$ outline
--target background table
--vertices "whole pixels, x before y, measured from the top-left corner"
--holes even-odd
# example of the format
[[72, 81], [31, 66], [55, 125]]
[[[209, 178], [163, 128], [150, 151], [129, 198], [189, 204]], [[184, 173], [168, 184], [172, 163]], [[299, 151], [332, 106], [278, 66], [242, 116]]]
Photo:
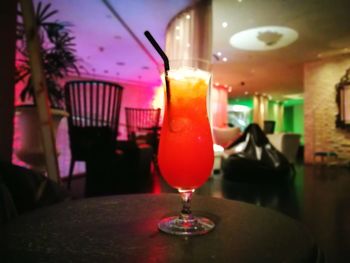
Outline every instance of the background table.
[[208, 234], [203, 236], [189, 237], [172, 236], [158, 231], [157, 222], [164, 216], [176, 214], [180, 211], [181, 205], [179, 196], [175, 194], [162, 194], [158, 195], [140, 194], [92, 198], [75, 201], [70, 201], [39, 210], [21, 217], [6, 226], [4, 235], [1, 237], [2, 257], [7, 262], [182, 262], [319, 262], [320, 258], [317, 247], [310, 236], [299, 223], [274, 211], [240, 202], [199, 196], [195, 196], [192, 205], [194, 213], [210, 217], [216, 224], [216, 228]]

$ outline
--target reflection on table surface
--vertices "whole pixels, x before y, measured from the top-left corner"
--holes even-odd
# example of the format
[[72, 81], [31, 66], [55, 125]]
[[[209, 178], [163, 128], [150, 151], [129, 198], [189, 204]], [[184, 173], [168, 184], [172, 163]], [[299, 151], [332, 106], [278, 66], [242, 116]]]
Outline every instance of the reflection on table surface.
[[66, 262], [68, 259], [73, 262], [192, 262], [225, 262], [232, 260], [240, 262], [321, 262], [316, 245], [311, 237], [298, 222], [271, 210], [240, 202], [200, 196], [195, 196], [193, 200], [193, 210], [195, 214], [207, 216], [215, 222], [216, 228], [207, 235], [190, 238], [172, 236], [159, 232], [157, 228], [157, 222], [163, 217], [177, 213], [181, 205], [178, 194], [139, 194], [92, 198], [75, 201], [70, 201], [39, 210], [21, 217], [6, 226], [6, 234], [2, 244], [5, 249], [4, 256], [11, 262], [33, 261], [38, 262]]

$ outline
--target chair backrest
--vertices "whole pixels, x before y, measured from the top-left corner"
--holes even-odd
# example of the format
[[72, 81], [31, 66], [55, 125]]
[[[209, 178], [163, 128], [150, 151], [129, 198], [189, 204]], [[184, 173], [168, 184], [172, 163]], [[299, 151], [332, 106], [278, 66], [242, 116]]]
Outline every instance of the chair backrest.
[[213, 133], [213, 135], [214, 143], [219, 145], [225, 148], [229, 146], [230, 144], [234, 142], [234, 140], [238, 138], [241, 134], [241, 132], [240, 128], [236, 127], [227, 127], [223, 128], [217, 127], [213, 127], [212, 131]]
[[301, 135], [300, 134], [288, 133], [279, 133], [275, 134], [268, 134], [267, 136], [271, 144], [278, 150], [283, 153], [290, 163], [295, 163], [300, 142]]
[[90, 81], [82, 80], [70, 81], [65, 84], [65, 95], [66, 107], [69, 114], [68, 121], [68, 130], [72, 157], [77, 160], [82, 160], [86, 159], [87, 152], [98, 147], [105, 147], [109, 145], [112, 151], [112, 145], [115, 141], [118, 134], [119, 121], [123, 87], [115, 83], [93, 80]]
[[68, 111], [70, 115], [68, 119], [68, 123], [69, 127], [108, 127], [117, 135], [119, 123], [119, 119], [122, 95], [123, 87], [115, 83], [94, 80], [88, 81], [70, 81], [65, 84], [65, 95], [67, 111]]
[[270, 134], [274, 133], [275, 125], [275, 121], [271, 120], [266, 120], [265, 119], [264, 124], [263, 130], [265, 134]]
[[125, 107], [126, 119], [126, 123], [128, 138], [129, 140], [133, 140], [138, 133], [149, 132], [153, 132], [159, 127], [160, 113], [161, 109], [159, 108], [153, 109], [155, 108], [135, 108]]
[[286, 157], [290, 163], [294, 163], [296, 162], [298, 149], [300, 145], [301, 134], [286, 133], [283, 138], [282, 145], [282, 152]]

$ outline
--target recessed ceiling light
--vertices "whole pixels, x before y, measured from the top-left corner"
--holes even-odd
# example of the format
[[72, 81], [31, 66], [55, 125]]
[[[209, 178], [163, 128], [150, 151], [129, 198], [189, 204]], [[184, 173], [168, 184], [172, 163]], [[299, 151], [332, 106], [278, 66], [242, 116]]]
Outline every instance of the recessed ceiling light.
[[219, 57], [223, 54], [220, 52], [215, 53], [218, 55], [216, 56], [220, 56]]
[[227, 22], [223, 22], [222, 25], [223, 28], [225, 28], [229, 25], [228, 24]]
[[218, 82], [217, 82], [213, 85], [218, 86], [221, 84]]
[[176, 30], [180, 30], [180, 26], [176, 26]]
[[188, 13], [186, 16], [186, 20], [187, 18], [189, 20], [191, 17]]
[[227, 58], [225, 57], [224, 56], [222, 60], [225, 62], [227, 61]]
[[244, 0], [236, 0], [240, 3]]
[[180, 36], [177, 36], [175, 37], [177, 41], [178, 40], [180, 39]]
[[261, 27], [253, 28], [236, 33], [230, 39], [230, 43], [233, 47], [244, 50], [263, 51], [271, 50], [281, 48], [287, 46], [291, 44], [298, 39], [298, 32], [293, 29], [287, 27], [275, 26], [265, 26]]
[[250, 93], [247, 91], [245, 91], [244, 94], [247, 95]]

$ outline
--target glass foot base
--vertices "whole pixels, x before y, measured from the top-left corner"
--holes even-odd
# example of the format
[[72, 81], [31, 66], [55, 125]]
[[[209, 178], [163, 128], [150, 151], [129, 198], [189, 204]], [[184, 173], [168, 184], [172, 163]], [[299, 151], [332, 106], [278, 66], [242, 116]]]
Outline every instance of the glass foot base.
[[192, 217], [194, 218], [184, 220], [178, 216], [172, 216], [174, 217], [163, 218], [158, 224], [158, 228], [162, 231], [169, 234], [185, 236], [202, 235], [207, 233], [213, 229], [215, 225], [212, 221], [206, 218], [200, 217]]

